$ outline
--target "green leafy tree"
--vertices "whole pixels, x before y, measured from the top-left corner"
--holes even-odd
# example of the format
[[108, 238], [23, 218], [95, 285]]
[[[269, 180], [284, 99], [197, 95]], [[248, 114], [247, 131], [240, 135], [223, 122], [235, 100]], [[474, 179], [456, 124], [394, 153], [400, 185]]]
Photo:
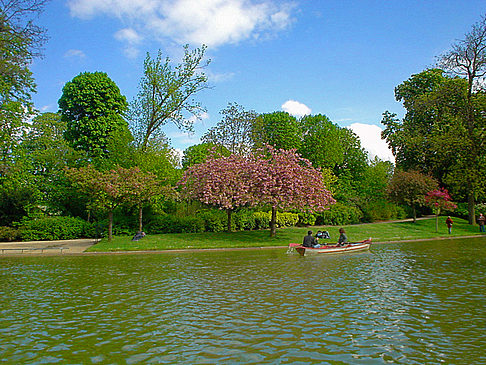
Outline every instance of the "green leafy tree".
[[139, 168], [125, 169], [121, 167], [107, 171], [98, 171], [91, 165], [79, 168], [66, 169], [66, 174], [75, 187], [88, 196], [90, 201], [89, 207], [107, 212], [109, 224], [108, 229], [108, 240], [112, 240], [113, 224], [113, 213], [116, 208], [125, 205], [136, 205], [139, 209], [139, 228], [142, 229], [142, 207], [143, 203], [148, 201], [159, 192], [158, 185], [154, 175], [141, 172]]
[[247, 154], [251, 152], [253, 146], [252, 135], [252, 128], [258, 115], [255, 111], [248, 111], [236, 103], [229, 103], [227, 107], [221, 111], [223, 118], [215, 127], [211, 128], [203, 135], [202, 140], [205, 143], [211, 143], [223, 146], [233, 154]]
[[84, 72], [75, 77], [63, 86], [63, 92], [59, 102], [60, 113], [63, 121], [67, 123], [67, 129], [65, 135], [66, 140], [71, 143], [75, 149], [87, 151], [91, 157], [105, 156], [108, 152], [109, 140], [115, 135], [120, 133], [125, 134], [128, 127], [124, 117], [128, 105], [125, 97], [121, 94], [117, 85], [103, 72]]
[[312, 162], [313, 166], [318, 167], [328, 167], [332, 168], [344, 162], [344, 148], [340, 138], [340, 128], [329, 120], [325, 115], [320, 114], [315, 116], [309, 115], [304, 116], [300, 121], [303, 139], [300, 151], [302, 156]]
[[288, 113], [279, 111], [277, 112], [262, 114], [255, 120], [252, 131], [252, 135], [253, 143], [255, 148], [262, 148], [268, 145], [273, 146], [274, 148], [287, 150], [294, 149], [299, 149], [301, 145], [301, 130], [298, 122], [296, 118]]
[[197, 93], [207, 88], [207, 76], [200, 70], [208, 65], [210, 61], [204, 61], [205, 46], [191, 50], [187, 44], [184, 48], [184, 55], [180, 64], [172, 67], [170, 58], [163, 59], [160, 49], [157, 56], [154, 60], [147, 54], [144, 64], [144, 74], [140, 82], [138, 95], [130, 105], [130, 118], [137, 145], [142, 149], [146, 148], [151, 138], [158, 138], [161, 132], [161, 127], [171, 122], [181, 129], [191, 131], [193, 119], [187, 117], [187, 114], [196, 118], [200, 117], [205, 110], [200, 104], [192, 99]]
[[0, 174], [7, 174], [9, 169], [16, 163], [15, 159], [19, 154], [16, 150], [23, 139], [25, 130], [25, 121], [33, 115], [33, 107], [31, 97], [37, 88], [29, 67], [32, 61], [41, 55], [42, 48], [46, 40], [45, 29], [35, 24], [34, 20], [43, 10], [46, 0], [2, 0], [0, 4]]
[[434, 190], [438, 188], [438, 182], [432, 177], [416, 171], [408, 171], [396, 170], [393, 175], [387, 188], [387, 194], [395, 203], [406, 205], [412, 207], [413, 222], [416, 223], [416, 208], [425, 205], [425, 196], [427, 192]]
[[187, 148], [184, 152], [182, 160], [182, 168], [186, 169], [196, 164], [204, 163], [208, 158], [228, 157], [231, 153], [227, 148], [222, 145], [218, 145], [213, 143], [202, 143], [200, 144], [194, 145]]

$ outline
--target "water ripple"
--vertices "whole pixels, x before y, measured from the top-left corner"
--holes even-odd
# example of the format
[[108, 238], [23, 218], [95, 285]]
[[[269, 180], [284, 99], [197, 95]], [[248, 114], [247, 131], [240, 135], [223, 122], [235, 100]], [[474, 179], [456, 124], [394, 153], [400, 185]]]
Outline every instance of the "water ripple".
[[160, 255], [0, 258], [0, 359], [6, 363], [52, 364], [57, 363], [84, 364], [212, 364], [216, 363], [267, 364], [286, 364], [361, 363], [365, 364], [486, 363], [486, 283], [486, 244], [485, 239], [373, 246], [370, 253], [304, 258], [286, 255], [284, 250], [265, 250], [177, 253]]

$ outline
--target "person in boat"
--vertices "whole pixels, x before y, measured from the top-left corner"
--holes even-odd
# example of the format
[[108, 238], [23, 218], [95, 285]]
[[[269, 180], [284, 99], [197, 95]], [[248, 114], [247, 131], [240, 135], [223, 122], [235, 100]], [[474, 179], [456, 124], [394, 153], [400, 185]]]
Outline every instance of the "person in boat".
[[342, 246], [348, 243], [348, 239], [345, 231], [344, 228], [340, 228], [339, 231], [340, 235], [339, 237], [337, 246]]
[[316, 235], [316, 239], [318, 240], [323, 238], [323, 233], [321, 231], [317, 231]]
[[320, 246], [320, 244], [318, 244], [316, 238], [312, 236], [312, 234], [313, 232], [309, 230], [307, 236], [304, 237], [302, 246], [310, 248], [319, 248]]

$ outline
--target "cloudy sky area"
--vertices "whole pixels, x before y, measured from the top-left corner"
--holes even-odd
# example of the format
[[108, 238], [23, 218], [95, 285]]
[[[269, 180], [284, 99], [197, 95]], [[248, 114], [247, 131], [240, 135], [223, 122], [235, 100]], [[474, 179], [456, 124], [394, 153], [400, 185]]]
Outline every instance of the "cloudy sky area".
[[363, 146], [373, 155], [389, 161], [394, 159], [381, 137], [381, 114], [386, 110], [403, 115], [403, 108], [394, 98], [394, 88], [413, 74], [433, 65], [436, 57], [449, 48], [451, 43], [464, 35], [486, 10], [485, 1], [434, 0], [340, 1], [270, 0], [59, 0], [50, 2], [39, 22], [48, 29], [49, 39], [43, 60], [36, 60], [32, 68], [38, 84], [38, 92], [33, 101], [41, 111], [57, 111], [57, 103], [65, 83], [83, 71], [104, 71], [115, 81], [129, 101], [135, 96], [143, 68], [143, 60], [147, 52], [154, 56], [159, 49], [178, 63], [183, 44], [193, 47], [208, 45], [207, 55], [212, 61], [206, 71], [212, 87], [196, 97], [208, 110], [196, 124], [194, 135], [186, 135], [170, 125], [165, 129], [174, 147], [181, 150], [200, 142], [199, 138], [220, 120], [220, 111], [232, 101], [261, 113], [283, 110], [299, 117], [308, 114], [324, 114], [340, 126], [351, 128], [361, 139]]

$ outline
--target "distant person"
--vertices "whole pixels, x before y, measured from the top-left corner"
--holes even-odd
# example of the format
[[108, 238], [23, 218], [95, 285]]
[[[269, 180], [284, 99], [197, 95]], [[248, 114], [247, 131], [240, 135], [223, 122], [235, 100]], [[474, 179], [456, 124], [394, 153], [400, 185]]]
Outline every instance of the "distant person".
[[145, 232], [141, 231], [138, 231], [134, 237], [133, 236], [132, 241], [137, 241], [146, 236]]
[[451, 234], [453, 222], [450, 216], [449, 215], [445, 222], [448, 228], [448, 233]]
[[343, 246], [343, 245], [348, 243], [348, 239], [345, 231], [344, 228], [340, 228], [339, 231], [340, 235], [338, 241], [338, 246]]
[[320, 246], [320, 244], [318, 244], [316, 238], [312, 236], [312, 234], [313, 232], [309, 230], [307, 236], [304, 237], [302, 246], [309, 248], [319, 248]]
[[485, 225], [486, 217], [481, 213], [479, 216], [478, 220], [479, 228], [480, 232], [485, 232]]

